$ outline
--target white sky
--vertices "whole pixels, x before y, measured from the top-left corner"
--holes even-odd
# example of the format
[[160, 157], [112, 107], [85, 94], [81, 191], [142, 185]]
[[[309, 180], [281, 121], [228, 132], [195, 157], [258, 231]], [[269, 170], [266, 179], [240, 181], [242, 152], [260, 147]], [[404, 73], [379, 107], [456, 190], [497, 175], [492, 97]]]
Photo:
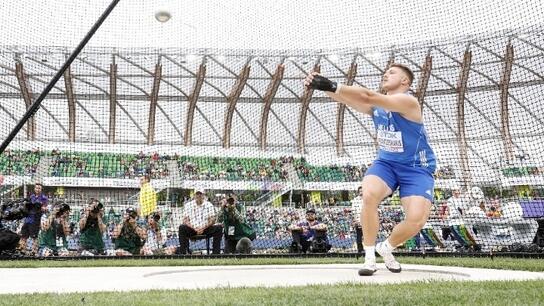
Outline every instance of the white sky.
[[[246, 0], [158, 0], [154, 1], [134, 0], [122, 0], [89, 45], [94, 46], [125, 47], [262, 49], [332, 49], [391, 45], [431, 39], [440, 39], [514, 28], [523, 28], [543, 24], [544, 1], [537, 0], [527, 1], [460, 0], [428, 1], [420, 0], [404, 1], [370, 0], [366, 1]], [[75, 46], [110, 2], [106, 0], [2, 0], [0, 4], [0, 45]], [[166, 6], [173, 16], [169, 22], [161, 24], [154, 19], [154, 12]]]

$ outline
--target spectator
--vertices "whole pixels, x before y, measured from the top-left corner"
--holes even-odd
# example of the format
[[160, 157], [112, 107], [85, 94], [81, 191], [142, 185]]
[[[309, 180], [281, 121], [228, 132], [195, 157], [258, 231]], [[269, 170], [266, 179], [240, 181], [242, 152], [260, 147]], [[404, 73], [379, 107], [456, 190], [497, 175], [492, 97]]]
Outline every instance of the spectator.
[[156, 193], [150, 183], [150, 175], [145, 175], [140, 178], [140, 188], [139, 203], [139, 207], [138, 211], [140, 216], [146, 218], [152, 213], [156, 211], [157, 207], [157, 198]]
[[461, 193], [460, 188], [456, 187], [455, 187], [452, 192], [452, 196], [447, 200], [448, 209], [448, 213], [449, 219], [457, 219], [461, 217], [465, 212], [465, 205], [463, 197], [461, 197]]
[[149, 215], [147, 219], [148, 228], [147, 229], [147, 238], [145, 243], [141, 250], [141, 255], [171, 255], [175, 253], [176, 248], [175, 246], [171, 246], [163, 248], [164, 244], [159, 222], [161, 217], [159, 213], [154, 213]]
[[80, 236], [80, 246], [83, 251], [80, 255], [87, 256], [92, 256], [103, 253], [105, 246], [102, 238], [103, 234], [106, 230], [106, 226], [104, 223], [104, 209], [102, 204], [98, 200], [91, 198], [79, 223], [81, 235]]
[[41, 225], [42, 232], [39, 239], [40, 249], [40, 256], [46, 257], [54, 255], [63, 256], [68, 256], [69, 254], [67, 247], [67, 242], [66, 238], [70, 233], [70, 225], [69, 220], [70, 206], [59, 201], [53, 209], [51, 214]]
[[255, 231], [245, 222], [245, 217], [242, 211], [242, 206], [238, 203], [232, 194], [228, 198], [223, 200], [222, 206], [217, 217], [217, 222], [223, 224], [225, 240], [225, 253], [251, 253], [251, 241], [255, 239], [256, 237]]
[[121, 256], [128, 256], [140, 254], [140, 250], [144, 243], [143, 243], [147, 237], [146, 231], [137, 224], [136, 220], [138, 216], [137, 212], [131, 206], [126, 210], [123, 222], [116, 227], [112, 235], [115, 240], [116, 255]]
[[487, 217], [494, 218], [500, 218], [502, 216], [502, 212], [495, 207], [496, 206], [491, 206], [489, 211], [486, 213]]
[[206, 237], [213, 237], [213, 254], [219, 254], [222, 235], [222, 226], [214, 224], [216, 219], [215, 210], [212, 204], [205, 199], [205, 192], [201, 189], [197, 189], [195, 193], [195, 199], [186, 203], [184, 207], [182, 224], [179, 228], [180, 252], [182, 254], [186, 254], [189, 250], [189, 239], [196, 235], [206, 235]]
[[47, 209], [48, 198], [44, 195], [43, 191], [43, 187], [40, 183], [36, 183], [34, 187], [34, 193], [30, 195], [30, 200], [32, 204], [29, 209], [28, 216], [24, 219], [22, 229], [21, 227], [21, 232], [20, 249], [24, 252], [26, 252], [27, 246], [27, 239], [31, 237], [33, 241], [32, 248], [30, 255], [35, 255], [38, 250], [38, 242], [37, 240], [40, 229], [40, 224], [42, 215]]
[[362, 190], [362, 186], [359, 186], [357, 190], [357, 196], [351, 201], [352, 205], [353, 223], [353, 227], [356, 233], [356, 238], [357, 252], [360, 253], [363, 251], [362, 238], [362, 226], [360, 222], [360, 215], [363, 205]]
[[327, 233], [327, 225], [316, 220], [316, 214], [315, 209], [311, 208], [306, 211], [306, 221], [300, 222], [295, 225], [290, 226], [291, 234], [292, 232], [293, 243], [292, 247], [293, 251], [297, 251], [305, 253], [309, 250], [313, 252], [320, 252], [327, 253], [331, 246], [328, 242]]

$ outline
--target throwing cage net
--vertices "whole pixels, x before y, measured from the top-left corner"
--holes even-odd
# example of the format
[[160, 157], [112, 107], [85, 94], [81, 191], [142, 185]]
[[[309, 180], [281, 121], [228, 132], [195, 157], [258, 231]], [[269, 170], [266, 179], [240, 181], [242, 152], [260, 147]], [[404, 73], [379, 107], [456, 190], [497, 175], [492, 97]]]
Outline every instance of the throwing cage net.
[[[393, 62], [408, 66], [416, 77], [410, 89], [421, 105], [425, 127], [437, 160], [434, 196], [430, 217], [422, 231], [397, 249], [406, 252], [526, 251], [539, 253], [544, 245], [542, 222], [544, 215], [544, 109], [542, 102], [544, 67], [543, 4], [539, 1], [412, 1], [408, 3], [369, 1], [327, 1], [316, 6], [305, 1], [180, 1], [82, 1], [3, 1], [0, 5], [0, 137], [6, 146], [0, 156], [0, 197], [2, 201], [2, 226], [24, 236], [24, 250], [33, 255], [117, 255], [248, 252], [258, 254], [314, 252], [345, 253], [361, 251], [359, 213], [362, 200], [357, 191], [367, 168], [375, 161], [378, 145], [371, 117], [335, 102], [322, 92], [305, 90], [301, 80], [312, 70], [340, 83], [361, 86], [378, 91], [383, 73]], [[379, 242], [387, 237], [394, 226], [405, 218], [398, 190], [380, 204]], [[322, 228], [307, 230], [312, 208]], [[102, 24], [97, 22], [108, 6], [113, 9]], [[60, 78], [45, 95], [47, 86], [58, 72]], [[25, 114], [39, 100], [39, 107], [26, 118]], [[67, 213], [58, 202], [71, 206]], [[245, 236], [251, 244], [238, 243]], [[87, 44], [79, 43], [93, 33]], [[71, 64], [61, 68], [74, 55]]]

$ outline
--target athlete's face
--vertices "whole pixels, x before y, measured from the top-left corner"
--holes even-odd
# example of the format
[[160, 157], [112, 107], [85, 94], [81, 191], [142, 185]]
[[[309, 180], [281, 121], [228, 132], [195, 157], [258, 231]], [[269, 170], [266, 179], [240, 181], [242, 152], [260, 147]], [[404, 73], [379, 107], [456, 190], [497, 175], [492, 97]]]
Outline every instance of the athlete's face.
[[384, 74], [382, 81], [382, 88], [386, 91], [391, 91], [396, 89], [403, 85], [409, 85], [409, 79], [405, 72], [401, 69], [397, 67], [390, 67]]

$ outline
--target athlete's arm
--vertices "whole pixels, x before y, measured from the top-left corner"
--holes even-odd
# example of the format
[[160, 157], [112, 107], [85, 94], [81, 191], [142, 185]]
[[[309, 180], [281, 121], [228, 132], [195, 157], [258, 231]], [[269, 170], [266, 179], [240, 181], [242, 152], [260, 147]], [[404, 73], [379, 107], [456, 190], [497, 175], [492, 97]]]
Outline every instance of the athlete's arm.
[[337, 94], [337, 83], [330, 80], [321, 76], [316, 72], [312, 72], [314, 73], [309, 74], [303, 83], [306, 87], [323, 91], [330, 97], [334, 100], [349, 106], [359, 112], [367, 114], [372, 116], [372, 105], [360, 103], [358, 100], [358, 97], [354, 97], [350, 95]]
[[362, 87], [356, 86], [340, 85], [314, 72], [305, 79], [304, 85], [311, 88], [323, 91], [332, 98], [337, 101], [345, 104], [361, 112], [371, 114], [371, 110], [373, 106], [380, 107], [393, 112], [397, 112], [410, 118], [414, 111], [419, 111], [419, 103], [414, 97], [404, 94], [384, 95]]
[[353, 86], [347, 86], [341, 85], [337, 92], [338, 95], [356, 103], [365, 105], [376, 106], [392, 112], [397, 112], [403, 115], [410, 115], [415, 109], [419, 109], [419, 102], [412, 96], [404, 94], [383, 95], [383, 94], [369, 90], [365, 88]]
[[334, 100], [341, 103], [346, 105], [356, 110], [356, 111], [370, 115], [372, 115], [372, 105], [371, 105], [360, 103], [356, 100], [353, 100], [348, 97], [344, 95], [326, 91], [325, 93]]

